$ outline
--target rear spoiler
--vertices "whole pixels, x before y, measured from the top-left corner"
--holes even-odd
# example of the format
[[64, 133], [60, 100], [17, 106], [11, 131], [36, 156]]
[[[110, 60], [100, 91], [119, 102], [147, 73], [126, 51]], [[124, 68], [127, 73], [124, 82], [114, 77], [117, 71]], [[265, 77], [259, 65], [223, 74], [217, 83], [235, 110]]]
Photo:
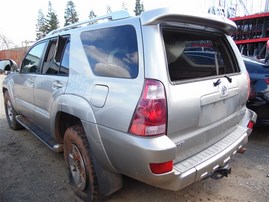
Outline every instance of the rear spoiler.
[[163, 8], [159, 8], [161, 9], [156, 9], [148, 11], [143, 12], [140, 17], [142, 26], [143, 25], [151, 25], [158, 24], [164, 22], [176, 22], [185, 23], [204, 26], [206, 27], [213, 28], [223, 31], [225, 34], [230, 35], [234, 34], [237, 28], [236, 24], [232, 21], [224, 17], [217, 16], [212, 14], [200, 13], [196, 13], [194, 14], [189, 12], [183, 11], [182, 13], [179, 9]]

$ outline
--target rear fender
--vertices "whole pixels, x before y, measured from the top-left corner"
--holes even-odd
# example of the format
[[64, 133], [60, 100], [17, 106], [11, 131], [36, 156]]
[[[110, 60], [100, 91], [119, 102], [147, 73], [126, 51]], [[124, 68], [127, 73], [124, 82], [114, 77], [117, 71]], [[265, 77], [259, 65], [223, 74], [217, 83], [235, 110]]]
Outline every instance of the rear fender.
[[90, 147], [91, 151], [91, 155], [93, 156], [95, 170], [97, 175], [98, 182], [102, 195], [108, 195], [116, 191], [122, 187], [122, 180], [121, 175], [116, 172], [109, 160], [103, 145], [99, 132], [94, 114], [90, 104], [88, 101], [81, 97], [73, 95], [65, 95], [61, 97], [62, 108], [62, 112], [64, 112], [72, 115], [78, 117], [81, 121], [87, 137]]

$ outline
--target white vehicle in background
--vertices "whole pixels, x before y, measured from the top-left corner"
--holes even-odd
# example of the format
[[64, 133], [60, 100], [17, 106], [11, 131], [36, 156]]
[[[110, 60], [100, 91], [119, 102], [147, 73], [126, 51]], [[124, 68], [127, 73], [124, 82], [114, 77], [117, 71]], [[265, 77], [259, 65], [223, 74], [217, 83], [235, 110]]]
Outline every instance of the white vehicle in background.
[[0, 60], [0, 74], [7, 74], [11, 71], [14, 71], [17, 67], [17, 65], [15, 65], [14, 61], [10, 59], [6, 59], [4, 60]]

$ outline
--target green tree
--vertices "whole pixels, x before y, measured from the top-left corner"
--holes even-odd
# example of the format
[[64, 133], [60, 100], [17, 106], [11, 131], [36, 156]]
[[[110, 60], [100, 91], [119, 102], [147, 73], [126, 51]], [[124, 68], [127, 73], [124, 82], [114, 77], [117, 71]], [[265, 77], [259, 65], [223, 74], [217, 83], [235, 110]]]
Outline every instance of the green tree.
[[136, 16], [141, 15], [141, 14], [144, 10], [144, 6], [142, 1], [141, 3], [140, 0], [136, 0], [134, 13], [135, 13]]
[[89, 19], [91, 19], [96, 17], [96, 15], [93, 10], [91, 10], [89, 16], [88, 15]]
[[[91, 19], [96, 17], [96, 15], [93, 10], [91, 10], [89, 16], [88, 15], [89, 19]], [[95, 24], [97, 22], [95, 21], [88, 24], [92, 25], [90, 24]]]
[[42, 38], [46, 35], [46, 29], [45, 18], [42, 10], [40, 8], [38, 12], [38, 17], [36, 27], [36, 40], [38, 40]]
[[46, 33], [48, 33], [53, 30], [57, 29], [59, 27], [59, 23], [57, 15], [53, 9], [52, 10], [52, 5], [50, 1], [49, 0], [48, 7], [48, 11], [45, 21], [45, 27]]
[[68, 1], [67, 3], [67, 7], [66, 7], [64, 16], [65, 22], [64, 26], [65, 26], [78, 22], [79, 20], [77, 12], [75, 9], [75, 3], [74, 5], [73, 1]]

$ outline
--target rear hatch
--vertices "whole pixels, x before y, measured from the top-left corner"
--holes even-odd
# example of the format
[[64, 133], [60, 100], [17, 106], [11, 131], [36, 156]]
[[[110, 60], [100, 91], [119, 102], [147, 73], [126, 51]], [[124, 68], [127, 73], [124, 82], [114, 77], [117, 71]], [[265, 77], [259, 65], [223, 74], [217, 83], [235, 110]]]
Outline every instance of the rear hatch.
[[241, 119], [245, 109], [245, 103], [247, 99], [247, 81], [246, 72], [241, 72], [240, 68], [231, 44], [231, 40], [227, 36], [233, 28], [232, 24], [227, 24], [210, 19], [183, 15], [165, 15], [167, 16], [152, 18], [151, 22], [143, 24], [150, 24], [159, 23], [165, 49], [169, 82], [166, 87], [167, 97], [168, 115], [167, 134], [177, 146], [177, 155], [175, 163], [183, 160], [205, 149], [219, 141], [235, 130]]

